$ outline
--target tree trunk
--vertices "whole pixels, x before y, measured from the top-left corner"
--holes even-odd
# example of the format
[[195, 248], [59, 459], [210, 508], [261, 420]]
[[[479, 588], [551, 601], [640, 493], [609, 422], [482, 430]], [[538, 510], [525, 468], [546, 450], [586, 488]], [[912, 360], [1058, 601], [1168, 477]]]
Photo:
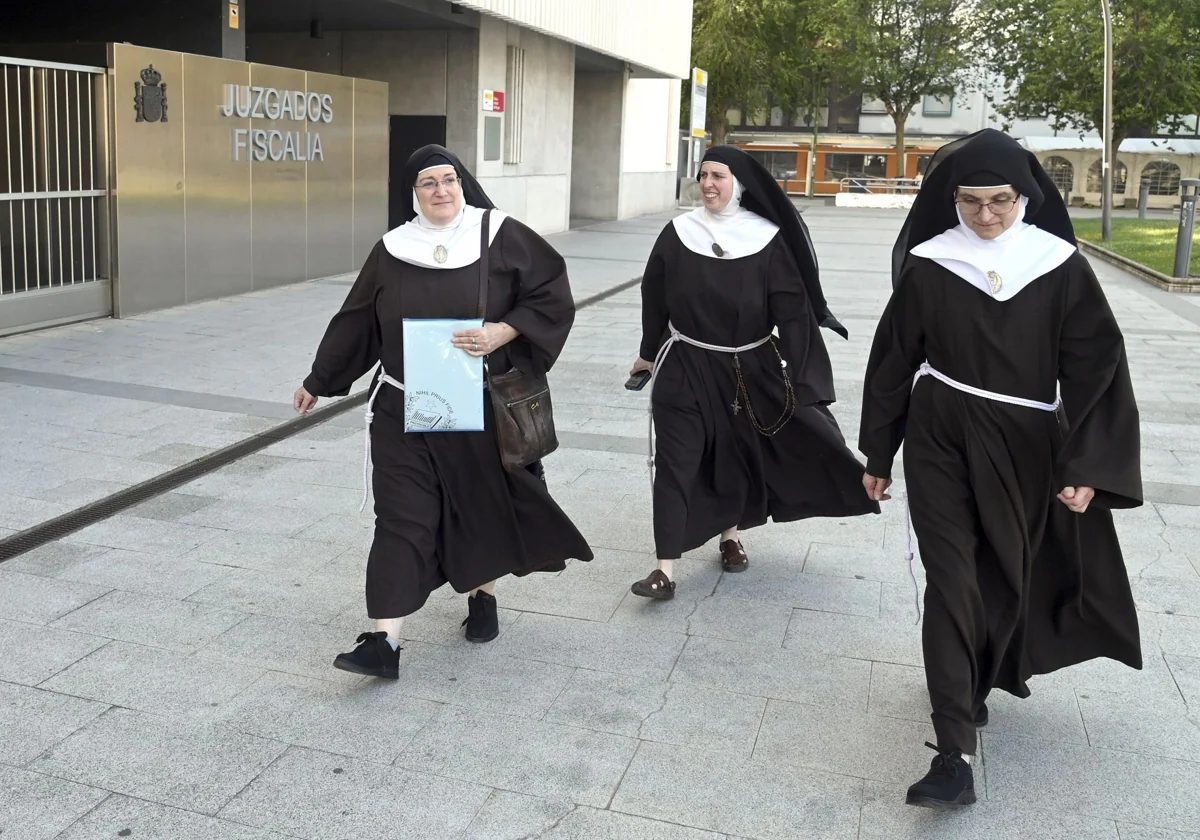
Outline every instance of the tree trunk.
[[712, 142], [714, 146], [726, 144], [727, 128], [726, 120], [722, 118], [718, 120], [711, 120], [711, 126]]
[[906, 177], [906, 146], [905, 129], [907, 117], [907, 112], [899, 113], [893, 118], [896, 126], [897, 177], [902, 178]]

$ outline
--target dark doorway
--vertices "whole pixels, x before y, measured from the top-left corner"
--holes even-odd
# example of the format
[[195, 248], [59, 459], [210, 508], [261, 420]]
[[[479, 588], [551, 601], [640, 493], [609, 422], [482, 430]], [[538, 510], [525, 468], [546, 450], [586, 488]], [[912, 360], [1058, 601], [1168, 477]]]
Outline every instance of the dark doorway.
[[390, 170], [389, 193], [389, 230], [401, 225], [403, 209], [411, 206], [412, 199], [411, 194], [402, 194], [401, 186], [404, 167], [412, 153], [423, 146], [434, 143], [444, 145], [446, 141], [446, 116], [420, 116], [392, 115], [390, 119]]

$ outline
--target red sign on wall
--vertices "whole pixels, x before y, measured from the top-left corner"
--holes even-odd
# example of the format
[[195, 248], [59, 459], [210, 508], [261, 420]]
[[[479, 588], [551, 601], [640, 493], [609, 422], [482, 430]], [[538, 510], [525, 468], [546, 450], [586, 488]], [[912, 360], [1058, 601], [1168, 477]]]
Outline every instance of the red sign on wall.
[[483, 90], [483, 110], [491, 112], [504, 112], [504, 93], [501, 91]]

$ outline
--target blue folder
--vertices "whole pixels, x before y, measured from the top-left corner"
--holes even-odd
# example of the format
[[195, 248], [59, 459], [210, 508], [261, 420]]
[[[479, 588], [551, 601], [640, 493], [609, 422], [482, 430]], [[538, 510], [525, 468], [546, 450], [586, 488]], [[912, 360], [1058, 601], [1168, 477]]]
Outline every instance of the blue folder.
[[484, 431], [484, 370], [482, 357], [474, 357], [452, 345], [454, 332], [481, 328], [482, 320], [403, 319], [405, 407], [405, 432]]

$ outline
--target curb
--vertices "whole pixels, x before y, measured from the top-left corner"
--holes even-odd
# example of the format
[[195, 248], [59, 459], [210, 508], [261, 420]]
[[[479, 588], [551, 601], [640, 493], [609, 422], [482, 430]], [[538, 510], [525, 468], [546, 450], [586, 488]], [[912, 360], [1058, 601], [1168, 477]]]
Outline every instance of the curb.
[[367, 402], [368, 393], [366, 389], [255, 434], [135, 485], [0, 539], [0, 563], [95, 524], [138, 504], [188, 483], [215, 470], [329, 420]]
[[1085, 253], [1099, 258], [1111, 264], [1124, 269], [1138, 277], [1165, 291], [1189, 293], [1200, 293], [1200, 277], [1184, 278], [1171, 277], [1083, 239], [1078, 239], [1080, 249]]

